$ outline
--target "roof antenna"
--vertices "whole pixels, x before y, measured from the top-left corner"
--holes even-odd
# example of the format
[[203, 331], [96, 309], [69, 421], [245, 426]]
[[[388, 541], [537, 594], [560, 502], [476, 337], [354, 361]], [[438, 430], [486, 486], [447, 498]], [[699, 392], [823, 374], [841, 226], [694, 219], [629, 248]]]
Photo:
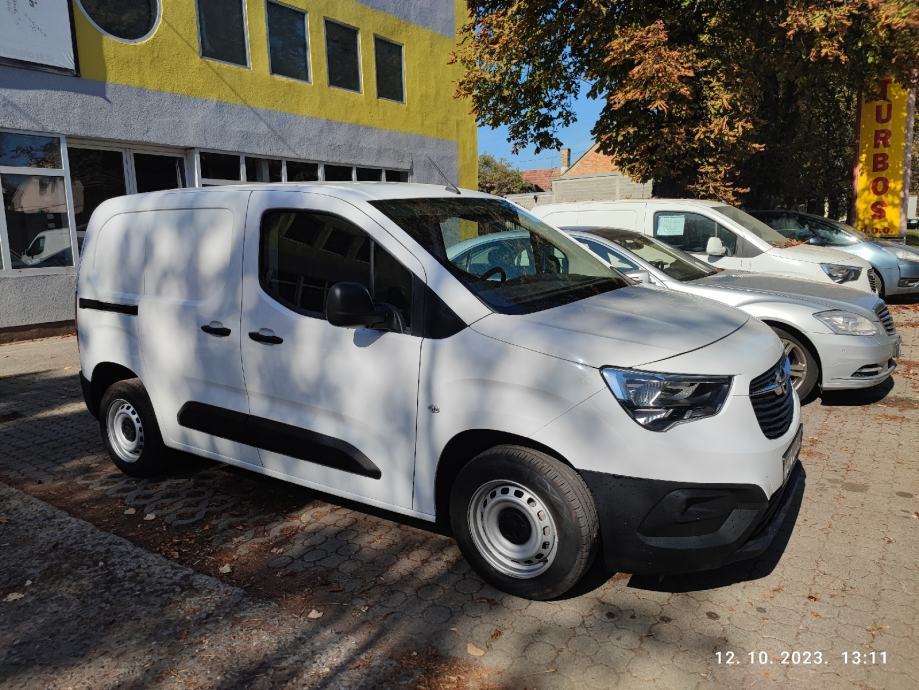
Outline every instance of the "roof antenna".
[[450, 180], [443, 171], [429, 155], [426, 155], [427, 160], [431, 163], [446, 183], [445, 189], [458, 195], [461, 195], [461, 190], [452, 182]]

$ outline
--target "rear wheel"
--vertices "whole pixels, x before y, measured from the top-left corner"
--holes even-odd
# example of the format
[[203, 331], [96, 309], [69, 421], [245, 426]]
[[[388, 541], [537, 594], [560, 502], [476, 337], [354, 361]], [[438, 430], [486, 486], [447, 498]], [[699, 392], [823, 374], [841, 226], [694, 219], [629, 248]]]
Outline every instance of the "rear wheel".
[[815, 390], [819, 378], [820, 370], [819, 364], [809, 345], [805, 343], [797, 336], [779, 327], [772, 328], [781, 341], [786, 355], [789, 359], [791, 370], [791, 381], [801, 400], [807, 400]]
[[598, 543], [598, 520], [592, 497], [580, 476], [565, 464], [541, 452], [518, 446], [504, 445], [483, 452], [462, 468], [451, 490], [450, 514], [453, 533], [465, 557], [482, 577], [497, 588], [515, 595], [531, 599], [550, 599], [563, 595], [579, 581], [594, 560]]
[[170, 466], [170, 454], [163, 442], [149, 398], [139, 379], [134, 378], [117, 382], [108, 388], [101, 399], [99, 419], [101, 434], [112, 461], [122, 472], [134, 476], [149, 476], [165, 472]]

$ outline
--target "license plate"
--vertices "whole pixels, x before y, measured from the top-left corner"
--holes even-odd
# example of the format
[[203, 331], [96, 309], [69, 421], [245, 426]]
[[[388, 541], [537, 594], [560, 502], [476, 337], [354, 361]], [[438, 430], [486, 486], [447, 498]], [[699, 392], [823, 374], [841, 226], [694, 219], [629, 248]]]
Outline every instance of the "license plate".
[[799, 456], [802, 444], [803, 434], [803, 425], [801, 425], [798, 430], [791, 444], [785, 452], [783, 456], [783, 485], [790, 472]]

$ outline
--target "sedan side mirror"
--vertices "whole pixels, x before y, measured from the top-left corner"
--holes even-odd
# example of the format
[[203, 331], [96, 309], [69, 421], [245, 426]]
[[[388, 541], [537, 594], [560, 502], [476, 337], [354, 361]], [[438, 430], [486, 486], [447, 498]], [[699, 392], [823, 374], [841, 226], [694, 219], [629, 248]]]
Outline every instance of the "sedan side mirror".
[[813, 236], [807, 240], [807, 244], [818, 246], [824, 246], [827, 244], [824, 239], [816, 236]]
[[328, 293], [325, 306], [326, 318], [331, 325], [342, 327], [362, 327], [377, 328], [383, 326], [386, 322], [386, 310], [375, 306], [367, 288], [359, 283], [353, 282], [340, 282], [333, 285]]
[[720, 238], [712, 236], [707, 240], [706, 249], [706, 254], [710, 256], [726, 256], [727, 251]]
[[652, 284], [651, 277], [649, 271], [641, 269], [630, 271], [625, 274], [630, 278], [639, 282], [643, 284]]

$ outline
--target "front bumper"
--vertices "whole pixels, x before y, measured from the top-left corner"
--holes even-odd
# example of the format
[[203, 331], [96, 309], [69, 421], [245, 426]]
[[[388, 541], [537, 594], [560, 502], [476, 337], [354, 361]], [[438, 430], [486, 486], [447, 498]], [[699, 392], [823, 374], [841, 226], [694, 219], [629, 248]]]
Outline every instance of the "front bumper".
[[919, 292], [919, 262], [911, 261], [899, 261], [899, 275], [897, 281], [889, 283], [888, 294], [900, 294], [915, 293]]
[[714, 569], [733, 562], [757, 557], [766, 551], [780, 530], [785, 526], [804, 489], [804, 472], [796, 456], [800, 446], [793, 443], [788, 450], [794, 454], [789, 459], [790, 471], [784, 484], [769, 498], [759, 486], [740, 484], [700, 484], [625, 477], [590, 471], [581, 473], [594, 497], [600, 521], [604, 565], [610, 570], [647, 575], [675, 574]]
[[900, 335], [852, 336], [829, 334], [813, 335], [813, 341], [821, 360], [822, 376], [821, 386], [824, 390], [869, 388], [885, 381], [894, 371], [900, 352]]

